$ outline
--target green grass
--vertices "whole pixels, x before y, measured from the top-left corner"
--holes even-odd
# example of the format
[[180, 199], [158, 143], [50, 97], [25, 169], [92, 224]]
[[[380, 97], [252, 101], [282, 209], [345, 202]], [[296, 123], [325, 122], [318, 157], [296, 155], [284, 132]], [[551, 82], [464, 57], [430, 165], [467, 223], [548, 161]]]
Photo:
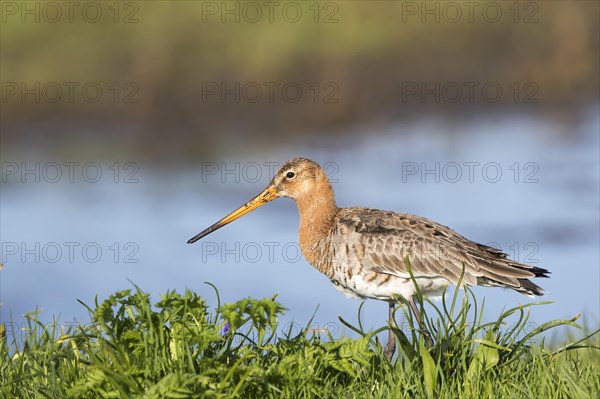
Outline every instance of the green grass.
[[505, 311], [494, 323], [481, 323], [483, 311], [469, 290], [460, 301], [455, 294], [437, 306], [431, 304], [434, 314], [425, 317], [436, 344], [428, 349], [411, 315], [404, 312], [412, 328], [406, 333], [394, 328], [398, 343], [398, 354], [392, 363], [387, 362], [377, 335], [387, 327], [370, 332], [339, 319], [359, 335], [357, 339], [315, 333], [307, 328], [299, 334], [277, 330], [278, 318], [286, 309], [274, 299], [246, 299], [211, 310], [203, 298], [189, 289], [183, 294], [169, 291], [153, 306], [149, 295], [137, 288], [115, 293], [104, 301], [88, 307], [93, 323], [60, 331], [57, 323], [48, 326], [41, 323], [36, 312], [27, 316], [31, 334], [22, 342], [14, 337], [0, 337], [0, 398], [282, 398], [444, 398], [467, 397], [597, 398], [600, 392], [599, 332], [588, 333], [566, 345], [546, 344], [540, 334], [556, 327], [576, 326], [573, 320], [551, 321], [532, 331], [525, 332], [529, 307], [543, 304], [535, 303]]

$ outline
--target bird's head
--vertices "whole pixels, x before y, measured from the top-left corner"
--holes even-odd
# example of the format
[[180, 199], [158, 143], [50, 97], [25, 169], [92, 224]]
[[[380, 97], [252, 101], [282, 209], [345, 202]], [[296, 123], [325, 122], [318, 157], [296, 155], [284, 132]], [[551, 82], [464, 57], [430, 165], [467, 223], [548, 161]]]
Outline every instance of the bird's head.
[[318, 163], [304, 158], [295, 158], [285, 163], [279, 170], [268, 185], [261, 193], [245, 204], [222, 219], [190, 239], [187, 243], [193, 243], [205, 236], [228, 224], [263, 205], [279, 197], [288, 197], [293, 199], [298, 203], [304, 201], [318, 199], [321, 197], [320, 192], [322, 190], [333, 193], [328, 179], [325, 173]]

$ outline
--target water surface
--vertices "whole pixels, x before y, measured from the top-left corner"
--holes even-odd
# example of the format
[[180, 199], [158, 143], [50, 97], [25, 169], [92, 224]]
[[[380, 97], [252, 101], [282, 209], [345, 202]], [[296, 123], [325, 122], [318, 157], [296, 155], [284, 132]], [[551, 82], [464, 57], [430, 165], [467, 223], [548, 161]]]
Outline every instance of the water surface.
[[[6, 266], [0, 274], [1, 321], [18, 329], [25, 313], [40, 307], [47, 322], [56, 314], [65, 322], [90, 320], [77, 299], [92, 304], [96, 295], [101, 299], [115, 291], [132, 287], [131, 281], [152, 294], [156, 301], [160, 292], [189, 288], [199, 291], [213, 306], [217, 304], [212, 289], [202, 282], [215, 283], [225, 303], [245, 297], [265, 297], [275, 295], [289, 309], [280, 323], [296, 322], [304, 326], [318, 307], [313, 327], [328, 327], [336, 336], [347, 332], [338, 322], [338, 316], [354, 322], [360, 301], [345, 299], [299, 255], [297, 243], [298, 215], [292, 200], [277, 200], [191, 246], [185, 241], [259, 192], [270, 181], [271, 162], [281, 163], [295, 155], [311, 158], [327, 166], [340, 206], [360, 205], [421, 215], [447, 225], [473, 240], [502, 247], [511, 257], [550, 269], [552, 278], [535, 281], [549, 291], [546, 299], [555, 303], [532, 310], [531, 325], [556, 318], [570, 318], [581, 312], [589, 325], [597, 327], [600, 313], [599, 230], [599, 130], [597, 113], [586, 121], [565, 134], [565, 127], [552, 122], [524, 117], [496, 118], [448, 127], [441, 123], [396, 124], [376, 131], [358, 129], [342, 141], [296, 143], [251, 159], [230, 159], [186, 169], [159, 170], [148, 163], [139, 163], [134, 182], [124, 183], [121, 175], [116, 183], [110, 175], [95, 183], [62, 179], [58, 183], [8, 180], [2, 187], [1, 204], [2, 261]], [[477, 288], [474, 293], [485, 301], [487, 319], [494, 319], [502, 309], [532, 300], [508, 289]], [[367, 329], [383, 326], [387, 315], [385, 303], [369, 300], [364, 307], [363, 322]], [[110, 162], [102, 166], [106, 174]]]

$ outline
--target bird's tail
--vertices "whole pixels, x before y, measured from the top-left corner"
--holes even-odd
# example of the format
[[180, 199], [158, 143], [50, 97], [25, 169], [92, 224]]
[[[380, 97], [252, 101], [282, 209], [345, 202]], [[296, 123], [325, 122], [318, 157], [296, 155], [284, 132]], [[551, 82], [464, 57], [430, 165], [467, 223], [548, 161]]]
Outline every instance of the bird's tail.
[[530, 297], [539, 296], [544, 296], [546, 291], [539, 286], [527, 279], [518, 279], [520, 286], [512, 288], [517, 291]]
[[[494, 280], [488, 277], [478, 277], [478, 285], [487, 286], [493, 286], [513, 289], [514, 290], [530, 297], [540, 296], [544, 296], [546, 291], [527, 278], [517, 278], [518, 285], [512, 284], [506, 284], [508, 283]], [[537, 277], [548, 278], [550, 273], [548, 270], [542, 268], [511, 262], [511, 266], [516, 266], [520, 265], [529, 267], [525, 270], [535, 275], [531, 278]]]

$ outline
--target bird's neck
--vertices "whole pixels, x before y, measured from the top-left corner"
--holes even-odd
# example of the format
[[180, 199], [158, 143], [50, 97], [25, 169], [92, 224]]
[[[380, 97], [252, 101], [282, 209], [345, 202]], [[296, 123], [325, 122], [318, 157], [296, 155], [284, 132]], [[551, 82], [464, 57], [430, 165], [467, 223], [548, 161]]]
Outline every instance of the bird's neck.
[[333, 225], [336, 216], [339, 210], [335, 202], [333, 190], [329, 184], [323, 184], [319, 189], [296, 200], [300, 218], [299, 237], [299, 243], [304, 256], [308, 262], [318, 268], [317, 261], [320, 257], [320, 250], [324, 247], [320, 242], [327, 237]]

